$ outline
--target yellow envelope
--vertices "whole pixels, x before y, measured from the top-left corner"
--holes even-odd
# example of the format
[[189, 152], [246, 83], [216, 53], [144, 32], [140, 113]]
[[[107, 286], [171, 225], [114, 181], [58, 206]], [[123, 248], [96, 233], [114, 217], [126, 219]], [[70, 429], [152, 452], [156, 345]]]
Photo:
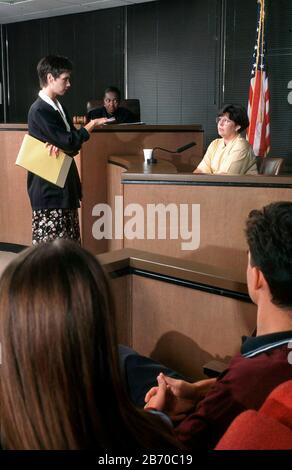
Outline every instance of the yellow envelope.
[[73, 159], [64, 153], [65, 152], [60, 151], [57, 157], [49, 155], [48, 148], [46, 148], [44, 143], [27, 134], [26, 134], [24, 138], [16, 160], [15, 164], [20, 166], [46, 180], [62, 188], [63, 188]]

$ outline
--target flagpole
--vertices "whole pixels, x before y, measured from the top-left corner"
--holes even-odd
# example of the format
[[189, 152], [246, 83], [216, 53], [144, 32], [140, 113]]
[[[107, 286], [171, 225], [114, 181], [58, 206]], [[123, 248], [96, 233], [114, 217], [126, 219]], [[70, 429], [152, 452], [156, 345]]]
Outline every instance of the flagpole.
[[253, 62], [251, 74], [248, 102], [249, 127], [247, 131], [247, 138], [257, 156], [266, 156], [269, 149], [270, 138], [269, 119], [269, 96], [268, 79], [265, 64], [265, 19], [266, 14], [265, 7], [265, 0], [257, 0], [257, 25], [255, 43], [253, 55]]

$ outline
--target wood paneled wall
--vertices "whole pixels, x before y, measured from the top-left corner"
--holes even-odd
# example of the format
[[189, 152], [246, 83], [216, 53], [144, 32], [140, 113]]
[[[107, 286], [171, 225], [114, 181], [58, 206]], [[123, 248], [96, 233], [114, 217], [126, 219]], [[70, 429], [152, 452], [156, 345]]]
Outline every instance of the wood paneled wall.
[[[152, 255], [135, 250], [121, 250], [117, 252], [104, 254], [98, 257], [112, 278], [111, 282], [116, 301], [119, 341], [134, 348], [139, 353], [150, 357], [193, 379], [203, 378], [203, 365], [212, 360], [229, 362], [230, 358], [240, 350], [242, 336], [251, 334], [256, 325], [256, 306], [248, 302], [246, 285], [229, 280], [223, 276], [209, 275], [209, 267], [159, 255]], [[236, 296], [239, 292], [247, 298], [240, 300]], [[205, 291], [199, 288], [203, 279]], [[232, 291], [235, 297], [227, 297]], [[120, 275], [124, 271], [126, 275]]]

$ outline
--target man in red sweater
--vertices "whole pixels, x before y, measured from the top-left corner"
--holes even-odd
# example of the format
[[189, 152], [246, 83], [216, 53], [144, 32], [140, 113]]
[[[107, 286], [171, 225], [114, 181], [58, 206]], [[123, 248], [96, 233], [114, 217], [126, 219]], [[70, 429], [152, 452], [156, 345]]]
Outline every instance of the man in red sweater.
[[[260, 210], [255, 210], [250, 213], [246, 225], [246, 236], [249, 248], [247, 272], [247, 280], [250, 297], [257, 306], [257, 336], [245, 338], [240, 351], [231, 361], [227, 369], [215, 382], [207, 381], [192, 383], [172, 378], [162, 373], [157, 377], [158, 385], [148, 392], [145, 399], [147, 407], [163, 411], [174, 418], [178, 415], [185, 416], [175, 428], [176, 436], [190, 449], [209, 449], [213, 448], [236, 416], [248, 409], [258, 410], [272, 390], [280, 384], [292, 378], [292, 363], [291, 359], [292, 343], [292, 202], [277, 202], [269, 205]], [[202, 400], [202, 390], [207, 392]]]
[[216, 447], [216, 450], [292, 450], [292, 379], [281, 384], [273, 390], [259, 410], [260, 411], [250, 410], [246, 411], [237, 416], [219, 442]]

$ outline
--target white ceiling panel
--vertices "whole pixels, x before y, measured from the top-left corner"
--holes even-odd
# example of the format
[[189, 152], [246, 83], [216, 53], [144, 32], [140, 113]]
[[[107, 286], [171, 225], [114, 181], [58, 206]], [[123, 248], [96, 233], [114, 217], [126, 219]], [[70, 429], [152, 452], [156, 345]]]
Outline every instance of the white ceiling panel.
[[17, 0], [13, 3], [8, 0], [0, 0], [0, 24], [24, 21], [40, 18], [63, 15], [90, 11], [107, 8], [150, 2], [157, 0]]

